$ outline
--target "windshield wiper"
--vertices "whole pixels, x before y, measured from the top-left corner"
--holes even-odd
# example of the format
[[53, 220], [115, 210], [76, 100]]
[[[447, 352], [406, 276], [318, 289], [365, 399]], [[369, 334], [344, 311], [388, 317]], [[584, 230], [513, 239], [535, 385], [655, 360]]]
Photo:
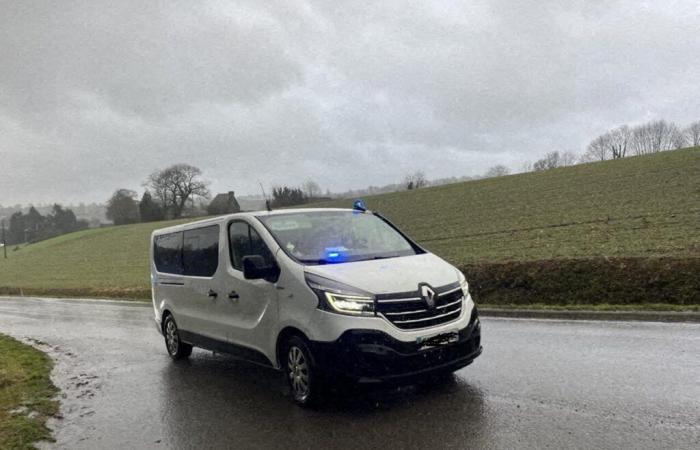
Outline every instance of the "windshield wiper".
[[306, 264], [313, 264], [320, 265], [327, 264], [330, 262], [324, 259], [299, 259], [300, 262]]
[[401, 256], [396, 254], [397, 255], [393, 255], [375, 256], [370, 258], [364, 259], [361, 260], [375, 260], [386, 259], [395, 258]]

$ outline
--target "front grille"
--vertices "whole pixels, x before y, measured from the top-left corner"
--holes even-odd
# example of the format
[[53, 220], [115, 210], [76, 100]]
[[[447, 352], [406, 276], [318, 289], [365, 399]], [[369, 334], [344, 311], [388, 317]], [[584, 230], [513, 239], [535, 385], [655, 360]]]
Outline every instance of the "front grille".
[[437, 288], [435, 288], [436, 296], [434, 308], [429, 308], [426, 302], [421, 296], [420, 290], [408, 292], [389, 294], [381, 294], [376, 296], [377, 312], [399, 328], [404, 329], [417, 329], [435, 326], [455, 320], [461, 315], [463, 295], [459, 282]]

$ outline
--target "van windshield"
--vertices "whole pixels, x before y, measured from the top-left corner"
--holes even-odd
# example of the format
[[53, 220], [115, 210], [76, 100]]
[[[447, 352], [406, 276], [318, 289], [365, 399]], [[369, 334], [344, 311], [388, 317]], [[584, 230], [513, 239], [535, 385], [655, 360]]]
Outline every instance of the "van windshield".
[[413, 245], [385, 221], [373, 214], [353, 211], [311, 211], [307, 212], [258, 216], [259, 220], [263, 223], [286, 253], [303, 264], [325, 264], [389, 258], [416, 254], [417, 252]]

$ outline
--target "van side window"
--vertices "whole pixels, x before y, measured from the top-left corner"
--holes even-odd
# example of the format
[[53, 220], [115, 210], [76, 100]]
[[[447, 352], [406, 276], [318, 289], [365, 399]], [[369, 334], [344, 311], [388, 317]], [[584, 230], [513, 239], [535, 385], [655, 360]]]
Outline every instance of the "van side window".
[[183, 274], [182, 253], [182, 244], [183, 236], [182, 232], [177, 232], [164, 235], [156, 236], [154, 240], [154, 261], [158, 272], [165, 273], [176, 274], [180, 275]]
[[242, 257], [247, 254], [249, 249], [248, 242], [249, 238], [248, 231], [249, 227], [247, 223], [241, 222], [234, 222], [230, 224], [229, 233], [229, 238], [232, 266], [238, 270], [242, 270]]
[[232, 266], [237, 270], [242, 270], [242, 260], [244, 256], [253, 255], [261, 255], [268, 265], [274, 264], [274, 259], [269, 249], [256, 230], [246, 223], [241, 221], [236, 221], [231, 223], [229, 230], [229, 240]]
[[219, 225], [215, 225], [206, 227], [184, 231], [183, 263], [184, 275], [193, 276], [209, 277], [213, 276], [218, 267], [219, 249]]

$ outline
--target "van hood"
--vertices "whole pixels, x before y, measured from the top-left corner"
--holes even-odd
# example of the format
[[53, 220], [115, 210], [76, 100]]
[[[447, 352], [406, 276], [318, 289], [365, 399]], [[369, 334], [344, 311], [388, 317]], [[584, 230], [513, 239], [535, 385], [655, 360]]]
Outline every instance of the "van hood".
[[430, 253], [377, 260], [360, 261], [336, 264], [306, 266], [304, 271], [326, 278], [337, 281], [373, 294], [383, 294], [413, 291], [417, 290], [418, 284], [423, 282], [438, 287], [457, 282], [459, 278], [457, 269], [437, 256]]

